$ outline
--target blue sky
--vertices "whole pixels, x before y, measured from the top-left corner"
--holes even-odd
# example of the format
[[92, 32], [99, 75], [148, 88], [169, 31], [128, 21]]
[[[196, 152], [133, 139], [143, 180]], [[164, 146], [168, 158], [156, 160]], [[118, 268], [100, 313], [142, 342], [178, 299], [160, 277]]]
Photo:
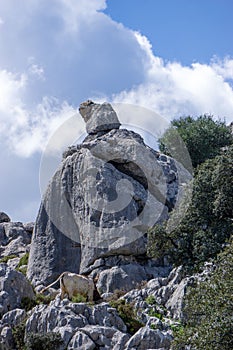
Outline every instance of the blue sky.
[[232, 0], [187, 0], [109, 0], [107, 9], [104, 11], [114, 20], [122, 23], [126, 26], [139, 31], [149, 38], [155, 54], [161, 57], [165, 60], [177, 61], [188, 65], [196, 61], [203, 63], [209, 63], [215, 54], [221, 57], [229, 55], [233, 55], [232, 35], [233, 31], [233, 4]]
[[[1, 154], [0, 211], [6, 211], [14, 220], [25, 221], [35, 220], [41, 197], [39, 183], [41, 158], [50, 148], [46, 146], [58, 129], [63, 127], [64, 123], [76, 114], [79, 104], [90, 97], [98, 102], [130, 103], [151, 109], [168, 120], [181, 115], [199, 115], [207, 112], [232, 122], [233, 106], [233, 43], [232, 39], [233, 27], [233, 2], [229, 0], [103, 0], [20, 0], [0, 1], [0, 150]], [[60, 143], [53, 142], [53, 151], [58, 162], [65, 146], [82, 135], [84, 128], [83, 120], [77, 115], [74, 133], [67, 138], [65, 132], [59, 137]], [[132, 115], [128, 117], [127, 123], [148, 130], [153, 129], [155, 122], [151, 115], [147, 118]]]

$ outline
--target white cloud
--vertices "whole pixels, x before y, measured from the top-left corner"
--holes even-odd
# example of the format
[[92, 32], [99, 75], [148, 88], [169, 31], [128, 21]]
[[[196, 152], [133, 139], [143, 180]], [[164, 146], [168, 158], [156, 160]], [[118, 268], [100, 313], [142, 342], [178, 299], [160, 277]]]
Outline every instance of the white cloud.
[[[145, 53], [144, 61], [147, 68], [147, 73], [143, 82], [130, 89], [121, 92], [113, 96], [113, 101], [125, 103], [138, 104], [152, 109], [169, 119], [179, 116], [190, 114], [191, 115], [198, 115], [206, 113], [212, 114], [216, 117], [225, 118], [228, 122], [232, 121], [233, 115], [233, 91], [232, 86], [228, 80], [233, 78], [233, 59], [226, 58], [222, 61], [216, 59], [208, 65], [206, 64], [194, 63], [190, 66], [183, 66], [177, 62], [170, 62], [166, 63], [160, 58], [154, 55], [148, 39], [137, 32], [135, 36]], [[151, 119], [148, 123], [154, 123]]]
[[[60, 6], [58, 11], [63, 19], [65, 27], [68, 32], [77, 32], [77, 30], [82, 30], [83, 22], [87, 23], [87, 22], [91, 23], [96, 16], [98, 11], [104, 10], [106, 7], [106, 0], [88, 0], [90, 1], [82, 0], [59, 0]], [[101, 16], [104, 14], [98, 14]]]

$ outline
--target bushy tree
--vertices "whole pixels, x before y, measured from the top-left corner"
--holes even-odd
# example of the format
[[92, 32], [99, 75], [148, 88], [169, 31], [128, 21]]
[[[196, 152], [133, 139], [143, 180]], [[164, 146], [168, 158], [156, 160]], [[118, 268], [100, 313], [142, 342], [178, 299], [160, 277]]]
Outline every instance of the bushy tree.
[[233, 242], [218, 257], [215, 262], [216, 268], [205, 280], [190, 287], [184, 301], [185, 305], [184, 309], [185, 319], [183, 326], [175, 334], [175, 338], [173, 346], [173, 350], [184, 350], [188, 344], [190, 350], [194, 349], [197, 350], [201, 349], [210, 350], [226, 350], [233, 349], [233, 324], [232, 320], [233, 310], [233, 282], [232, 278], [233, 272]]
[[212, 116], [206, 115], [197, 117], [196, 119], [190, 116], [186, 117], [182, 117], [178, 119], [174, 119], [171, 123], [172, 127], [168, 129], [159, 141], [159, 146], [161, 151], [174, 157], [179, 154], [180, 144], [181, 141], [177, 138], [177, 131], [187, 148], [192, 161], [193, 167], [196, 167], [207, 159], [211, 159], [217, 156], [220, 152], [222, 147], [230, 145], [233, 141], [230, 127], [226, 126], [225, 122], [218, 120], [217, 121], [213, 120]]
[[198, 171], [193, 181], [192, 201], [181, 221], [176, 225], [176, 218], [185, 212], [186, 198], [181, 204], [179, 208], [172, 213], [170, 219], [165, 224], [156, 226], [149, 231], [148, 238], [148, 254], [158, 258], [167, 255], [172, 263], [176, 265], [182, 264], [192, 268], [209, 259], [214, 257], [220, 252], [231, 235], [233, 231], [233, 166], [233, 146], [230, 146], [225, 152], [213, 159], [208, 160], [198, 167]]

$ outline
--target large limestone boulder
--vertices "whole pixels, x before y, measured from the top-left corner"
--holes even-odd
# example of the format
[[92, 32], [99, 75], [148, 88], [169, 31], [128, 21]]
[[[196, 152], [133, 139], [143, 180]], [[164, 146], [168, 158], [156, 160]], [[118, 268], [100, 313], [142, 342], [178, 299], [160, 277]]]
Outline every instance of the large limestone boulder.
[[33, 299], [35, 296], [33, 289], [30, 283], [23, 274], [11, 268], [5, 263], [1, 263], [0, 266], [0, 316], [4, 315], [7, 311], [13, 310], [21, 306], [22, 298], [27, 297]]
[[187, 172], [183, 169], [181, 173], [174, 159], [161, 154], [146, 146], [141, 136], [132, 131], [124, 129], [119, 129], [120, 124], [115, 112], [109, 104], [98, 104], [88, 101], [80, 106], [80, 112], [86, 124], [88, 134], [83, 143], [65, 152], [63, 161], [51, 181], [42, 201], [40, 210], [38, 214], [33, 235], [27, 275], [34, 285], [51, 283], [61, 272], [66, 270], [84, 273], [91, 273], [90, 268], [100, 258], [122, 255], [139, 257], [144, 255], [146, 251], [146, 239], [145, 234], [149, 228], [157, 222], [161, 222], [168, 217], [168, 213], [174, 206], [178, 198], [179, 192], [187, 178]]

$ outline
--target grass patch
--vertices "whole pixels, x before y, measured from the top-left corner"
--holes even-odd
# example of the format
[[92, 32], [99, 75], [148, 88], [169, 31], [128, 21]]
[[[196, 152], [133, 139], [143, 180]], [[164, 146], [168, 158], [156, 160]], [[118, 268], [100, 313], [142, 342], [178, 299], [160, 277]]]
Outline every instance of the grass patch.
[[78, 303], [87, 302], [87, 297], [84, 296], [80, 294], [78, 294], [74, 296], [73, 295], [71, 301], [74, 303]]
[[9, 255], [4, 257], [0, 259], [0, 263], [6, 263], [10, 260], [18, 257], [16, 256], [18, 255], [13, 254], [11, 255]]
[[17, 267], [19, 268], [24, 265], [27, 265], [28, 264], [29, 254], [28, 252], [24, 254], [20, 259], [19, 263]]
[[162, 322], [163, 318], [163, 315], [157, 311], [152, 309], [150, 311], [149, 309], [148, 315], [152, 317], [155, 317], [161, 320]]

